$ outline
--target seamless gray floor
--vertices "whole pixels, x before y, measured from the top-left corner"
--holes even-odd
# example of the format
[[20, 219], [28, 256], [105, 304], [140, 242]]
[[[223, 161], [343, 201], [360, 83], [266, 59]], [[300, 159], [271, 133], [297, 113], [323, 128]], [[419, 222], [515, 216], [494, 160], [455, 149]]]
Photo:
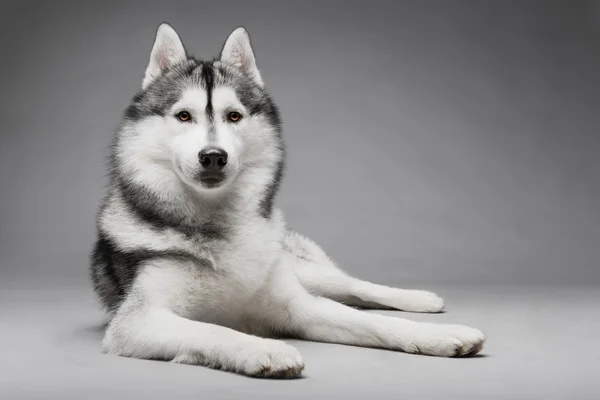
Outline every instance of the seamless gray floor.
[[254, 379], [200, 367], [122, 358], [102, 354], [100, 348], [102, 316], [96, 309], [91, 292], [84, 290], [3, 290], [0, 294], [0, 330], [3, 337], [2, 373], [0, 377], [0, 399], [150, 399], [168, 398], [187, 399], [411, 399], [597, 399], [600, 392], [597, 376], [599, 360], [600, 319], [598, 311], [600, 288], [595, 286], [546, 287], [532, 286], [505, 286], [465, 287], [451, 286], [434, 288], [447, 299], [448, 310], [445, 314], [429, 315], [389, 312], [383, 313], [421, 320], [470, 324], [484, 330], [488, 336], [488, 343], [481, 356], [468, 359], [448, 359], [410, 355], [388, 351], [300, 341], [291, 341], [303, 353], [307, 366], [304, 379], [289, 381], [273, 381]]

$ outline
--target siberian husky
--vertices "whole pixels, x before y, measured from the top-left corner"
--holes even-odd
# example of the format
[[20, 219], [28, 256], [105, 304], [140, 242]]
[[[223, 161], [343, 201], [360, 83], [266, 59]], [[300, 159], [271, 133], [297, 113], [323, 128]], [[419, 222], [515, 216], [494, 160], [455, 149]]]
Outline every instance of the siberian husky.
[[378, 348], [443, 357], [468, 356], [481, 351], [485, 335], [479, 330], [460, 325], [423, 323], [365, 312], [356, 308], [388, 308], [416, 312], [441, 312], [444, 300], [428, 291], [398, 289], [359, 280], [341, 271], [316, 243], [286, 227], [281, 211], [273, 206], [284, 168], [285, 150], [278, 110], [268, 92], [258, 69], [248, 33], [241, 27], [234, 30], [225, 42], [219, 58], [206, 62], [189, 57], [177, 33], [166, 23], [158, 28], [141, 88], [125, 110], [110, 152], [110, 185], [97, 219], [97, 239], [91, 258], [91, 276], [95, 292], [107, 313], [109, 321], [102, 344], [104, 351], [116, 355], [202, 365], [258, 377], [300, 377], [305, 365], [297, 349], [276, 338], [292, 338]]

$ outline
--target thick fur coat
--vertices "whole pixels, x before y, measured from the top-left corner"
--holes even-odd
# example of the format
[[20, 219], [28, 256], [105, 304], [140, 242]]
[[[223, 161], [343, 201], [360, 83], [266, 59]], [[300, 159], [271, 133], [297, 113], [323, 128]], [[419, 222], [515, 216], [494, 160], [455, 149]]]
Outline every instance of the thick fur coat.
[[444, 301], [431, 292], [398, 289], [358, 280], [342, 272], [317, 244], [286, 227], [281, 211], [273, 205], [284, 168], [285, 150], [278, 109], [266, 90], [246, 31], [239, 27], [228, 38], [218, 60], [200, 61], [188, 56], [176, 32], [167, 23], [159, 26], [142, 86], [125, 111], [110, 154], [110, 185], [97, 219], [97, 239], [91, 259], [91, 275], [94, 288], [110, 319], [102, 345], [105, 351], [117, 355], [204, 365], [254, 376], [271, 377], [298, 377], [305, 366], [298, 350], [275, 337], [291, 337], [449, 357], [475, 354], [483, 347], [484, 335], [478, 330], [464, 326], [421, 323], [364, 312], [352, 307], [385, 308], [419, 312], [440, 312]]

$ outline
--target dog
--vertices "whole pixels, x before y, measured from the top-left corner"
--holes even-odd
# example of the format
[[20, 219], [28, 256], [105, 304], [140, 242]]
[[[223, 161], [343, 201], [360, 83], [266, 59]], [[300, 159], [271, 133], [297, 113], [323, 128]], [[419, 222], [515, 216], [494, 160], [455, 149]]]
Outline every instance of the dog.
[[94, 290], [109, 319], [102, 343], [103, 352], [115, 355], [201, 365], [256, 377], [292, 378], [301, 376], [305, 363], [297, 350], [280, 339], [285, 337], [447, 357], [474, 355], [481, 350], [486, 336], [479, 330], [461, 325], [423, 323], [362, 311], [358, 308], [392, 309], [415, 312], [442, 312], [444, 300], [429, 291], [399, 289], [359, 280], [343, 272], [316, 243], [287, 227], [281, 211], [273, 205], [284, 172], [285, 149], [278, 109], [265, 87], [247, 31], [242, 26], [234, 30], [227, 39], [218, 58], [203, 62], [188, 55], [176, 31], [166, 23], [159, 25], [141, 88], [124, 112], [110, 149], [108, 189], [97, 216], [97, 239], [91, 255], [90, 272]]

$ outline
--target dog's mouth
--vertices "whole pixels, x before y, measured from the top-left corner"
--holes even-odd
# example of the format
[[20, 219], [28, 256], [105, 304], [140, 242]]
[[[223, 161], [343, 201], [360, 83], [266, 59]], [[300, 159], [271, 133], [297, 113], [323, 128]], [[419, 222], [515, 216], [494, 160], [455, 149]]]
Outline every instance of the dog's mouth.
[[221, 172], [212, 172], [208, 173], [206, 172], [202, 172], [196, 176], [196, 180], [200, 182], [204, 187], [209, 188], [215, 188], [221, 185], [225, 179], [225, 174]]

